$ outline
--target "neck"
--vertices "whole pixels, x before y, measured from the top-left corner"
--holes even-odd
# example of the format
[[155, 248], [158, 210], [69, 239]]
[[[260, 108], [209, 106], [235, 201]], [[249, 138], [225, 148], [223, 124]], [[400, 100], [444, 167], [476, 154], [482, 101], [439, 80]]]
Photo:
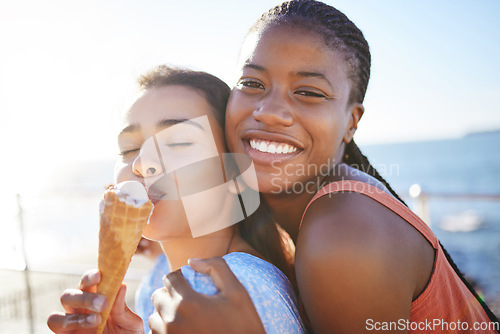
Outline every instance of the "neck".
[[240, 236], [236, 225], [235, 225], [199, 238], [185, 237], [171, 238], [161, 241], [162, 248], [167, 257], [170, 269], [173, 271], [180, 269], [182, 266], [187, 265], [188, 258], [208, 258], [216, 256], [221, 257], [230, 252], [239, 251], [243, 251], [239, 246]]
[[303, 214], [308, 204], [317, 192], [328, 183], [346, 178], [341, 164], [338, 164], [332, 169], [328, 175], [322, 176], [317, 178], [316, 182], [312, 183], [308, 182], [309, 187], [303, 191], [296, 193], [292, 191], [286, 191], [280, 194], [263, 194], [263, 197], [270, 209], [276, 222], [287, 232], [295, 243], [296, 243], [302, 217]]
[[263, 197], [266, 203], [269, 207], [273, 215], [274, 220], [287, 232], [295, 243], [296, 242], [302, 215], [307, 205], [314, 195], [314, 193], [303, 192], [299, 194], [289, 194], [285, 195], [277, 194], [263, 194]]

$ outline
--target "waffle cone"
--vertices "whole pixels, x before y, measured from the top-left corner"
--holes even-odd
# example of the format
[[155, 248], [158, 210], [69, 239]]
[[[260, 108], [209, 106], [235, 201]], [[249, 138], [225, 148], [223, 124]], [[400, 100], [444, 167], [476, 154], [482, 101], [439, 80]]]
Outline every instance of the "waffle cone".
[[102, 321], [97, 330], [97, 334], [101, 334], [104, 329], [106, 323], [118, 292], [120, 288], [132, 257], [136, 250], [139, 242], [141, 238], [142, 232], [148, 221], [153, 204], [149, 201], [140, 206], [129, 205], [119, 198], [111, 188], [105, 192], [103, 202], [103, 211], [101, 208], [99, 239], [98, 267], [101, 274], [101, 281], [97, 288], [97, 293], [107, 296], [108, 308], [101, 313]]

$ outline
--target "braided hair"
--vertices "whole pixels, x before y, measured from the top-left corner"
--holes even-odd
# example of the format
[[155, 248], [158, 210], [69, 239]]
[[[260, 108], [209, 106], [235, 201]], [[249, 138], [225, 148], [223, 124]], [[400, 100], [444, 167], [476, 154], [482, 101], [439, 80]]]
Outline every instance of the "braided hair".
[[[278, 5], [262, 15], [260, 19], [249, 29], [248, 36], [252, 33], [260, 33], [267, 29], [280, 26], [295, 27], [312, 32], [321, 37], [327, 46], [339, 53], [343, 57], [346, 67], [346, 73], [349, 80], [351, 89], [349, 97], [348, 104], [363, 102], [366, 92], [370, 75], [371, 57], [368, 43], [360, 29], [341, 12], [333, 7], [319, 1], [311, 0], [291, 0]], [[346, 146], [344, 153], [343, 162], [350, 166], [365, 172], [379, 180], [396, 198], [406, 205], [396, 192], [389, 185], [361, 152], [355, 141], [351, 140]], [[445, 248], [441, 245], [447, 260], [460, 278], [480, 303], [492, 322], [498, 322], [497, 318], [467, 281]]]
[[343, 56], [351, 88], [349, 99], [349, 104], [356, 102], [362, 103], [365, 95], [370, 75], [371, 58], [368, 44], [360, 30], [348, 19], [346, 15], [334, 8], [319, 1], [307, 0], [293, 0], [281, 4], [264, 13], [258, 21], [250, 28], [248, 35], [278, 26], [297, 26], [304, 30], [311, 31], [321, 37], [327, 46], [337, 51]]

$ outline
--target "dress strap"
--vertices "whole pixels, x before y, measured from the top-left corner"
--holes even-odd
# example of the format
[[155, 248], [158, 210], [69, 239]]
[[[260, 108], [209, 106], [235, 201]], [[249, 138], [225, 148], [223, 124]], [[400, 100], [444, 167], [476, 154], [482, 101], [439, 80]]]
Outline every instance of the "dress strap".
[[319, 190], [314, 196], [308, 204], [303, 214], [300, 225], [301, 226], [309, 206], [317, 199], [328, 194], [331, 194], [339, 192], [353, 192], [360, 193], [373, 199], [397, 214], [416, 229], [430, 242], [434, 249], [437, 249], [439, 244], [437, 239], [427, 224], [424, 222], [414, 213], [407, 207], [394, 197], [382, 190], [363, 182], [351, 180], [344, 180], [328, 184]]

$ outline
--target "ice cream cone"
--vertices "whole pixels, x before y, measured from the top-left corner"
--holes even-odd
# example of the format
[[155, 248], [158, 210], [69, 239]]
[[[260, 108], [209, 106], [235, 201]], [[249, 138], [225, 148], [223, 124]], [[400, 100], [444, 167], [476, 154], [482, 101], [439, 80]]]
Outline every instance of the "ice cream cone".
[[132, 257], [136, 250], [142, 234], [142, 232], [148, 221], [153, 205], [149, 200], [143, 203], [131, 202], [126, 197], [118, 195], [114, 188], [110, 188], [105, 193], [101, 208], [100, 220], [99, 243], [98, 265], [101, 275], [101, 281], [97, 288], [97, 293], [107, 296], [108, 308], [101, 313], [102, 321], [100, 325], [97, 329], [97, 333], [101, 334], [104, 328], [110, 313], [111, 309], [126, 273]]

